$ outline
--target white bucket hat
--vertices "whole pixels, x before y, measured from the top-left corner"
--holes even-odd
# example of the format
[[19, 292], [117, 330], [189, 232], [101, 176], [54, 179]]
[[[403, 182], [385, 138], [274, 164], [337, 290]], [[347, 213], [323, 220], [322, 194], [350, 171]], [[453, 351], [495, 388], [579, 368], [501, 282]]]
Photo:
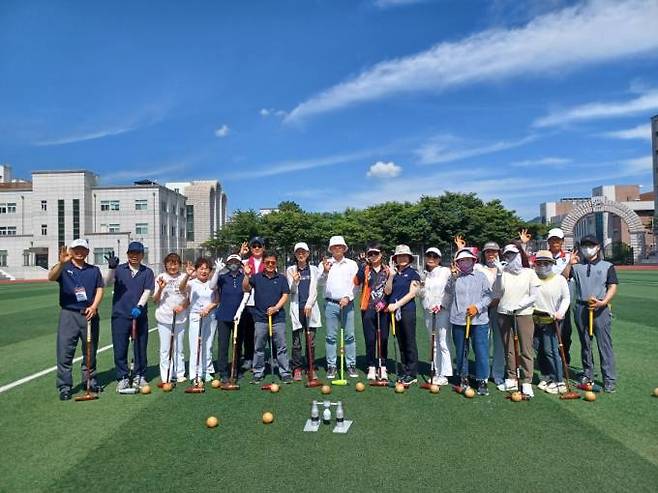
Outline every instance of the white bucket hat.
[[73, 249], [77, 247], [82, 247], [88, 250], [89, 250], [89, 246], [88, 242], [84, 239], [74, 239], [70, 244], [68, 248]]
[[413, 254], [410, 249], [407, 245], [402, 244], [396, 246], [394, 254], [393, 254], [392, 258], [394, 261], [396, 257], [400, 255], [407, 255], [411, 257], [413, 260]]
[[553, 237], [556, 237], [560, 239], [564, 239], [564, 233], [562, 229], [558, 228], [554, 228], [550, 230], [549, 231], [547, 235], [547, 239], [549, 239]]
[[293, 252], [295, 252], [300, 249], [301, 249], [307, 252], [310, 252], [310, 250], [307, 244], [308, 243], [302, 242], [297, 242], [294, 247]]
[[341, 245], [345, 247], [345, 248], [347, 252], [348, 247], [343, 237], [344, 236], [336, 235], [338, 236], [333, 236], [330, 238], [329, 245], [329, 249], [334, 246]]

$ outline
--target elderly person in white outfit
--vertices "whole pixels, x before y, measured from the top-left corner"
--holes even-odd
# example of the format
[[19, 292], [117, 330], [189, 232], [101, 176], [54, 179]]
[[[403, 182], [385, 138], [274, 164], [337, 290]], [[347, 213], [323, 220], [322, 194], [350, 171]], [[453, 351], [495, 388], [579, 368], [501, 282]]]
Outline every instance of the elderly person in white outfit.
[[430, 348], [432, 340], [432, 330], [436, 330], [433, 352], [434, 356], [434, 371], [431, 375], [431, 383], [437, 385], [448, 385], [448, 377], [453, 376], [452, 359], [450, 351], [451, 342], [449, 312], [451, 297], [444, 291], [451, 274], [450, 269], [440, 265], [442, 255], [439, 249], [432, 246], [425, 251], [425, 270], [423, 274], [423, 285], [421, 292], [425, 322], [430, 338]]

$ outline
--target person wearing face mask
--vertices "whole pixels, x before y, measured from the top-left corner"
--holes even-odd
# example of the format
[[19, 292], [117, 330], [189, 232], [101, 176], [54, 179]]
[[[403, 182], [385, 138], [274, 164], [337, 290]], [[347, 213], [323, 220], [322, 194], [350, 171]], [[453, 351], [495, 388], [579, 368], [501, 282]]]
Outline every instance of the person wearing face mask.
[[[505, 246], [502, 255], [506, 265], [496, 262], [498, 272], [494, 286], [494, 296], [499, 299], [497, 310], [499, 324], [506, 352], [507, 377], [503, 385], [498, 390], [511, 391], [519, 390], [528, 397], [533, 397], [534, 393], [531, 385], [534, 368], [534, 355], [533, 340], [534, 334], [533, 307], [540, 284], [539, 280], [534, 270], [529, 268], [528, 258], [519, 242], [515, 241]], [[517, 326], [520, 349], [519, 357], [522, 376], [520, 380], [522, 384], [522, 389], [517, 389], [514, 333], [513, 328], [515, 321]]]
[[540, 283], [534, 308], [533, 317], [535, 326], [534, 343], [540, 372], [540, 383], [539, 388], [550, 394], [554, 394], [566, 392], [556, 330], [556, 321], [559, 325], [564, 321], [570, 302], [570, 295], [567, 281], [562, 275], [554, 273], [555, 260], [552, 253], [546, 250], [541, 250], [536, 253], [534, 267]]
[[[386, 366], [389, 331], [389, 318], [386, 312], [386, 307], [388, 303], [388, 297], [384, 292], [386, 283], [392, 272], [388, 267], [382, 264], [382, 256], [381, 245], [377, 242], [371, 242], [367, 245], [366, 256], [366, 262], [360, 265], [354, 280], [354, 285], [362, 287], [360, 303], [363, 330], [366, 349], [367, 379], [371, 381], [388, 379]], [[377, 329], [378, 325], [380, 330], [381, 354], [381, 360], [382, 366], [378, 366], [377, 341]]]
[[451, 273], [449, 268], [441, 266], [441, 251], [435, 247], [429, 247], [425, 253], [425, 266], [423, 286], [421, 292], [423, 303], [425, 323], [431, 341], [431, 337], [434, 323], [436, 327], [436, 333], [434, 351], [434, 363], [436, 370], [436, 375], [432, 376], [431, 384], [440, 385], [448, 385], [448, 379], [453, 373], [450, 349], [451, 344], [450, 321], [450, 309], [451, 297], [447, 294], [445, 289], [450, 277]]
[[418, 273], [411, 265], [413, 259], [413, 255], [408, 245], [397, 245], [392, 260], [397, 265], [397, 272], [389, 277], [383, 292], [389, 296], [388, 312], [395, 318], [397, 325], [396, 337], [400, 350], [400, 354], [404, 375], [400, 380], [405, 387], [417, 382], [417, 371], [418, 353], [416, 341], [416, 311], [415, 298], [420, 286], [420, 277]]
[[[503, 341], [498, 323], [497, 310], [498, 299], [494, 299], [488, 307], [490, 338], [490, 344], [493, 353], [491, 367], [491, 377], [497, 387], [504, 384], [505, 374], [505, 354]], [[489, 282], [492, 289], [497, 275], [498, 270], [495, 263], [499, 260], [499, 254], [500, 248], [497, 242], [489, 241], [483, 246], [482, 259], [483, 263], [476, 264], [475, 269], [479, 270], [485, 274]]]
[[218, 345], [218, 371], [222, 384], [228, 383], [229, 379], [228, 351], [233, 328], [235, 322], [240, 322], [247, 302], [251, 293], [244, 293], [242, 285], [244, 275], [242, 271], [242, 260], [239, 255], [233, 254], [227, 257], [226, 264], [226, 272], [219, 273], [221, 269], [216, 268], [209, 283], [211, 288], [216, 286], [218, 291], [219, 303], [215, 311], [215, 317], [217, 321]]
[[611, 333], [611, 313], [609, 307], [609, 303], [616, 294], [618, 283], [615, 267], [610, 263], [601, 258], [600, 246], [598, 240], [594, 236], [588, 235], [580, 240], [581, 252], [584, 263], [577, 263], [577, 257], [572, 260], [571, 274], [574, 282], [575, 296], [574, 318], [581, 343], [581, 353], [583, 372], [581, 383], [588, 384], [593, 382], [593, 371], [592, 340], [589, 335], [589, 309], [593, 309], [593, 334], [596, 338], [599, 351], [604, 387], [604, 392], [616, 392], [616, 372]]
[[446, 286], [446, 293], [451, 297], [450, 312], [450, 321], [452, 325], [452, 336], [455, 347], [456, 366], [460, 381], [460, 385], [465, 388], [470, 386], [468, 375], [468, 359], [464, 358], [466, 325], [467, 317], [471, 319], [469, 340], [471, 340], [475, 356], [475, 373], [478, 395], [485, 396], [489, 394], [487, 384], [489, 376], [489, 333], [488, 325], [489, 321], [488, 308], [493, 298], [489, 281], [483, 272], [474, 268], [477, 258], [469, 248], [462, 248], [455, 255], [452, 274]]
[[308, 328], [308, 333], [310, 354], [306, 354], [307, 360], [314, 353], [316, 332], [321, 326], [321, 317], [317, 299], [317, 284], [320, 273], [317, 267], [309, 264], [310, 249], [305, 242], [299, 242], [294, 246], [295, 264], [288, 267], [286, 273], [290, 290], [290, 316], [292, 324], [292, 359], [293, 381], [302, 381], [302, 368], [307, 366], [302, 359], [302, 340], [305, 336], [304, 327]]

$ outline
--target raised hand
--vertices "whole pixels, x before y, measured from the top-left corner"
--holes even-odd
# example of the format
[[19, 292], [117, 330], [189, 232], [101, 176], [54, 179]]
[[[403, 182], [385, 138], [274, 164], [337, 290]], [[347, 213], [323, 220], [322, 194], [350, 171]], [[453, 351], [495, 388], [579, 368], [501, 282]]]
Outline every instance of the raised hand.
[[246, 241], [244, 241], [241, 245], [239, 252], [239, 255], [242, 257], [249, 253], [249, 249], [248, 242]]
[[223, 261], [223, 256], [222, 258], [216, 259], [214, 263], [214, 267], [217, 272], [221, 272], [225, 267], [225, 263]]
[[460, 250], [466, 247], [466, 242], [463, 236], [464, 235], [457, 234], [453, 239], [453, 241], [456, 246], [458, 250]]
[[250, 264], [247, 263], [243, 265], [243, 268], [245, 276], [249, 277], [252, 273], [252, 268]]
[[195, 271], [196, 273], [194, 266], [191, 262], [192, 261], [187, 261], [186, 264], [185, 269], [187, 274], [189, 278], [194, 278], [195, 276]]
[[328, 273], [332, 265], [332, 264], [326, 257], [322, 259], [323, 268], [325, 273]]
[[299, 284], [301, 277], [301, 276], [298, 270], [296, 269], [295, 269], [292, 274], [292, 277], [293, 281], [295, 284]]
[[521, 243], [525, 244], [529, 242], [533, 236], [529, 233], [527, 228], [523, 228], [518, 234]]
[[68, 261], [72, 258], [72, 254], [71, 254], [66, 246], [61, 246], [59, 252], [59, 261], [60, 263], [64, 263]]
[[160, 276], [157, 280], [157, 284], [160, 290], [164, 289], [167, 283], [165, 279], [161, 277]]
[[112, 251], [109, 255], [104, 257], [108, 264], [108, 268], [111, 269], [116, 269], [118, 266], [119, 262], [119, 258], [115, 256], [114, 252]]

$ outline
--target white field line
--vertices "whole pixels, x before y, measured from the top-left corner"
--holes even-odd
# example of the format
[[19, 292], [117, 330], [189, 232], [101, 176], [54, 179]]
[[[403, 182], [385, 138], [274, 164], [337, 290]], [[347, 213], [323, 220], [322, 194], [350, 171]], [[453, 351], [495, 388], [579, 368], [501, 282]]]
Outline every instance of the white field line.
[[[31, 375], [29, 375], [13, 382], [0, 387], [0, 394], [18, 386], [40, 377], [57, 370], [57, 366], [53, 366], [53, 367], [45, 369]], [[111, 344], [100, 348], [97, 350], [97, 354], [109, 350], [114, 346]], [[72, 363], [76, 363], [82, 361], [83, 356], [75, 357]], [[153, 328], [148, 331], [151, 332], [157, 330], [157, 326]]]

